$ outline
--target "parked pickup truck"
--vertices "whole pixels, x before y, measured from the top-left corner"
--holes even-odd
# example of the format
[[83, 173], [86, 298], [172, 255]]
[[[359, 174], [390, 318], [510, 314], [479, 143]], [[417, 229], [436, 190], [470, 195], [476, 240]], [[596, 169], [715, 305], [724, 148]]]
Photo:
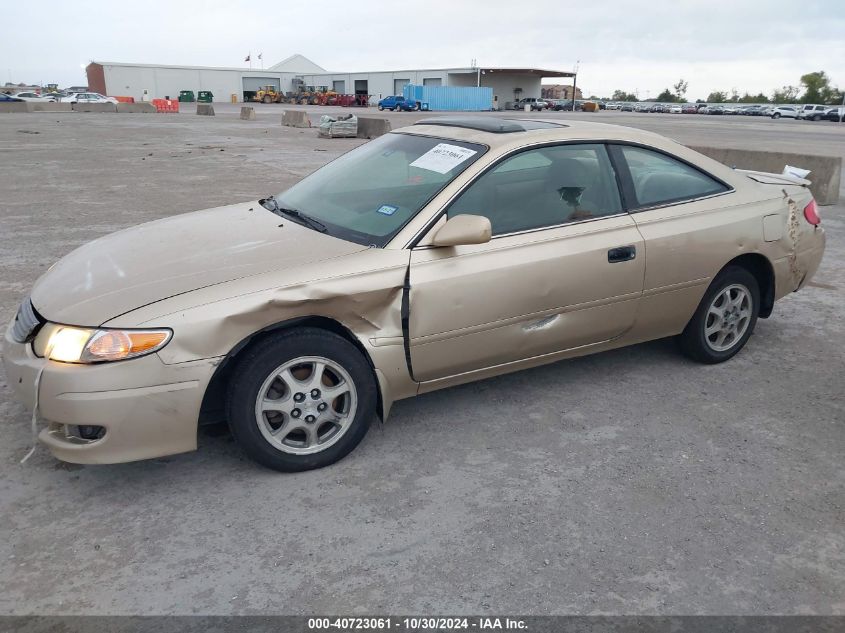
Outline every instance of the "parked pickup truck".
[[406, 100], [402, 95], [396, 95], [392, 96], [389, 96], [382, 99], [378, 102], [378, 109], [382, 110], [386, 109], [396, 111], [402, 110], [403, 111], [412, 111], [417, 109], [417, 105], [416, 102]]

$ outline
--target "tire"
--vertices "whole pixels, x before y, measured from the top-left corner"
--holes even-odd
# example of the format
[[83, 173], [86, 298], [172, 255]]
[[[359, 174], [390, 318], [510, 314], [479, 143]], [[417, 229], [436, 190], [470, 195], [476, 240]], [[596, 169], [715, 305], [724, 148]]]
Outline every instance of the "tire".
[[780, 113], [776, 113], [772, 115], [773, 120], [774, 119], [778, 119], [781, 118], [781, 114]]
[[812, 120], [816, 122], [821, 120], [821, 116], [819, 115], [814, 115], [812, 118]]
[[383, 111], [384, 109], [384, 107], [383, 106], [379, 104], [377, 107], [379, 111]]
[[268, 104], [272, 102], [272, 100], [270, 96], [269, 95], [265, 95], [263, 98], [263, 103]]
[[[336, 334], [313, 328], [300, 328], [279, 334], [250, 349], [234, 368], [227, 399], [227, 419], [233, 435], [248, 456], [266, 467], [283, 472], [296, 472], [325, 467], [343, 458], [361, 442], [376, 412], [377, 392], [375, 378], [368, 362], [353, 344]], [[319, 364], [326, 366], [318, 378], [315, 371]], [[333, 388], [337, 394], [327, 397], [326, 392]]]
[[[681, 351], [688, 357], [695, 361], [707, 364], [721, 363], [731, 358], [742, 349], [753, 332], [758, 317], [760, 305], [760, 291], [756, 278], [745, 268], [738, 266], [728, 266], [719, 273], [713, 281], [702, 299], [695, 313], [683, 332], [677, 339]], [[724, 309], [727, 298], [726, 292], [735, 301], [740, 302], [741, 293], [745, 293], [740, 305], [730, 305], [728, 320], [720, 319], [715, 313]], [[718, 329], [709, 334], [708, 329], [714, 327]], [[718, 343], [722, 335], [722, 344]], [[742, 313], [747, 313], [743, 319]]]

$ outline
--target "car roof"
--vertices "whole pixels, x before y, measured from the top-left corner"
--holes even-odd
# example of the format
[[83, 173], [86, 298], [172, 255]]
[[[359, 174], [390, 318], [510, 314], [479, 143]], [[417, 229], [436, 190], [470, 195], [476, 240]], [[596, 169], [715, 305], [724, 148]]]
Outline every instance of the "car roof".
[[559, 127], [567, 127], [566, 123], [554, 121], [542, 121], [522, 119], [508, 119], [496, 117], [462, 116], [444, 116], [419, 120], [414, 125], [430, 125], [471, 129], [498, 134], [523, 132], [533, 129], [544, 129]]
[[616, 140], [645, 143], [651, 145], [662, 145], [667, 141], [665, 137], [639, 129], [617, 125], [602, 123], [570, 120], [535, 118], [509, 118], [489, 116], [447, 116], [421, 120], [413, 125], [397, 129], [393, 132], [452, 139], [483, 144], [492, 148], [503, 146], [518, 146], [537, 143], [572, 140]]

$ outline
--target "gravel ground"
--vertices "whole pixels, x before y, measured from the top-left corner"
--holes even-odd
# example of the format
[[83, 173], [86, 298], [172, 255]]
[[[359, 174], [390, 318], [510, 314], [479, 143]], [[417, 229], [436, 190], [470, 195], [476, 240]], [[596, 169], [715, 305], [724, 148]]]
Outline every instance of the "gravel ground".
[[[195, 453], [125, 465], [81, 467], [57, 462], [42, 448], [25, 466], [18, 463], [30, 445], [28, 414], [14, 401], [0, 369], [0, 614], [310, 614], [314, 613], [747, 614], [845, 614], [845, 472], [843, 464], [845, 409], [845, 205], [822, 208], [829, 248], [813, 286], [778, 303], [772, 319], [761, 321], [746, 350], [728, 364], [705, 367], [685, 361], [666, 340], [556, 364], [399, 402], [386, 426], [375, 426], [356, 451], [333, 468], [282, 476], [249, 463], [222, 428], [203, 430]], [[0, 114], [0, 319], [6, 323], [37, 277], [55, 260], [86, 241], [138, 222], [272, 194], [360, 141], [316, 139], [316, 131], [280, 128], [277, 106], [258, 108], [258, 121], [241, 121], [225, 106], [212, 118], [183, 115]], [[688, 143], [702, 138], [828, 154], [845, 150], [841, 130], [798, 123], [714, 121], [609, 114], [620, 122], [650, 126]]]

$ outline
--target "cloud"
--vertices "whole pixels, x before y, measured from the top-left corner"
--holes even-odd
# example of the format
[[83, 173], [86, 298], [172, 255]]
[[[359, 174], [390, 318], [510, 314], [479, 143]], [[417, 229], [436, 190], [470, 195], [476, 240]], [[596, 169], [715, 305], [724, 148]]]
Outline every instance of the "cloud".
[[266, 67], [298, 51], [331, 70], [381, 70], [469, 65], [473, 57], [486, 66], [528, 66], [569, 70], [580, 59], [579, 82], [591, 92], [605, 96], [617, 88], [653, 96], [682, 77], [689, 81], [689, 98], [704, 97], [713, 90], [765, 91], [799, 82], [800, 74], [825, 69], [835, 83], [845, 86], [845, 7], [840, 0], [768, 0], [764, 3], [714, 3], [680, 0], [666, 3], [535, 0], [523, 3], [495, 0], [428, 0], [424, 4], [328, 0], [317, 3], [281, 3], [276, 0], [227, 1], [149, 0], [141, 4], [43, 0], [38, 3], [7, 3], [0, 11], [0, 22], [9, 27], [0, 42], [0, 72], [13, 81], [51, 81], [66, 85], [85, 80], [80, 66], [91, 60], [219, 66], [242, 66], [245, 54], [263, 52]]

